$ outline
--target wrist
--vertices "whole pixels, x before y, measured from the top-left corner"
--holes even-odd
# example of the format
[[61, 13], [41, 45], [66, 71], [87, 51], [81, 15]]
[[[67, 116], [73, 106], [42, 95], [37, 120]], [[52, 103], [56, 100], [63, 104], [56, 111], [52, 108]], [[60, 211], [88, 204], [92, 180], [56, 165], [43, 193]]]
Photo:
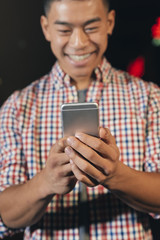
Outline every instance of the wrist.
[[127, 187], [129, 186], [128, 183], [130, 183], [132, 178], [135, 171], [136, 170], [132, 169], [120, 161], [119, 161], [117, 165], [117, 167], [115, 172], [112, 176], [107, 179], [107, 188], [111, 191], [117, 192], [115, 191], [121, 192], [125, 192]]
[[55, 194], [50, 191], [48, 182], [46, 180], [45, 174], [45, 170], [43, 170], [40, 172], [32, 179], [34, 182], [35, 187], [39, 200], [50, 199], [52, 199]]

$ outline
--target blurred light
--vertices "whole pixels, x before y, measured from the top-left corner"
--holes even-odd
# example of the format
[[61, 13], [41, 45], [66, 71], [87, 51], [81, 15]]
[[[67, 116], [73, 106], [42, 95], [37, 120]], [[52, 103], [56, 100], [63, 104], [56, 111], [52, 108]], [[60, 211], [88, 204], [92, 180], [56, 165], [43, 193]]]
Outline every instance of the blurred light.
[[160, 39], [153, 39], [152, 42], [153, 45], [157, 47], [160, 46]]
[[128, 67], [127, 68], [127, 72], [128, 72], [132, 75], [136, 77], [142, 77], [144, 75], [145, 71], [145, 58], [142, 56], [137, 57], [136, 59], [129, 63]]
[[153, 25], [151, 29], [152, 37], [153, 38], [152, 43], [154, 46], [160, 46], [160, 18], [159, 16], [156, 20], [156, 24]]

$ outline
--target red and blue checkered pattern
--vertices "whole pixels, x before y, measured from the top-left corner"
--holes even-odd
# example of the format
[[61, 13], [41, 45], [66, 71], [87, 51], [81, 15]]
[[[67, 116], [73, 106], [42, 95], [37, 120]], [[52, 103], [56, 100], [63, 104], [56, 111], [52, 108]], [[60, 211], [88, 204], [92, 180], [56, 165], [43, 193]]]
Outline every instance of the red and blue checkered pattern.
[[[61, 115], [60, 110], [63, 103], [78, 102], [76, 87], [71, 85], [69, 76], [64, 73], [57, 62], [53, 67], [50, 73], [21, 91], [15, 92], [4, 104], [1, 109], [0, 116], [0, 192], [14, 184], [23, 183], [32, 178], [44, 167], [51, 147], [62, 135]], [[121, 156], [120, 161], [132, 168], [142, 171], [153, 172], [160, 172], [160, 91], [159, 87], [152, 83], [147, 83], [137, 78], [132, 77], [126, 73], [115, 69], [103, 58], [102, 64], [95, 71], [96, 80], [92, 81], [88, 89], [86, 100], [88, 102], [96, 102], [99, 104], [100, 120], [100, 125], [109, 128], [115, 137], [120, 150]], [[87, 195], [89, 203], [90, 221], [90, 240], [150, 240], [152, 238], [148, 215], [134, 210], [115, 197], [111, 192], [101, 186], [91, 188], [87, 188]], [[35, 225], [25, 229], [24, 240], [42, 240], [52, 239], [57, 240], [79, 240], [79, 215], [78, 211], [79, 199], [79, 184], [78, 182], [73, 191], [64, 196], [55, 196], [47, 208], [43, 219]], [[6, 228], [1, 221], [0, 226], [0, 238], [5, 235], [10, 234], [11, 230]]]

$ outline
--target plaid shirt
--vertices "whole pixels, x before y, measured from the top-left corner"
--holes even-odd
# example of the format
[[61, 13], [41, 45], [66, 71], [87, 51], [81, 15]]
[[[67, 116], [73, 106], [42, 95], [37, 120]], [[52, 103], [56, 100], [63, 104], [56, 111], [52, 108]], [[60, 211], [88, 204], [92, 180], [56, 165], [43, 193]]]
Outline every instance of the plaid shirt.
[[[21, 91], [17, 91], [6, 101], [1, 110], [0, 115], [0, 192], [14, 184], [23, 183], [32, 178], [45, 167], [46, 162], [50, 148], [56, 141], [62, 137], [61, 115], [60, 110], [63, 103], [78, 101], [76, 88], [70, 84], [70, 78], [61, 69], [57, 62], [53, 67], [50, 73]], [[160, 89], [154, 83], [147, 83], [137, 78], [132, 77], [125, 72], [114, 69], [104, 58], [100, 66], [95, 69], [95, 80], [92, 81], [88, 89], [86, 99], [87, 102], [96, 102], [99, 104], [100, 120], [100, 125], [109, 128], [115, 137], [121, 153], [120, 161], [132, 168], [142, 171], [153, 172], [160, 172]], [[87, 188], [87, 196], [89, 204], [90, 224], [90, 239], [93, 240], [143, 240], [150, 240], [152, 237], [148, 215], [134, 210], [125, 204], [109, 191], [100, 185], [93, 188]], [[79, 183], [77, 183], [74, 190], [64, 196], [56, 195], [48, 206], [44, 217], [36, 224], [25, 229], [24, 239], [41, 240], [53, 239], [56, 240], [79, 240], [79, 214], [78, 210], [79, 202]], [[11, 229], [7, 229], [1, 221], [0, 228], [0, 237], [11, 232]]]

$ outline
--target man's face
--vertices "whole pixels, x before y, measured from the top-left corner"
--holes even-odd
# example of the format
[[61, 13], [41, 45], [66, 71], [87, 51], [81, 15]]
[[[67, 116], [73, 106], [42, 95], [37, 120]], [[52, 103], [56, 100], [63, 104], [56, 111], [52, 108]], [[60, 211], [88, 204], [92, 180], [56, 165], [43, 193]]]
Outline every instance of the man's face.
[[76, 81], [80, 81], [82, 79], [90, 79], [92, 73], [94, 69], [101, 61], [103, 55], [107, 47], [108, 43], [108, 34], [112, 34], [112, 32], [114, 25], [114, 11], [108, 12], [102, 1], [103, 0], [84, 0], [82, 1], [65, 0], [61, 1], [54, 1], [51, 6], [50, 10], [47, 17], [42, 16], [41, 21], [43, 31], [46, 38], [50, 43], [52, 51], [56, 57], [62, 69], [70, 76]]

